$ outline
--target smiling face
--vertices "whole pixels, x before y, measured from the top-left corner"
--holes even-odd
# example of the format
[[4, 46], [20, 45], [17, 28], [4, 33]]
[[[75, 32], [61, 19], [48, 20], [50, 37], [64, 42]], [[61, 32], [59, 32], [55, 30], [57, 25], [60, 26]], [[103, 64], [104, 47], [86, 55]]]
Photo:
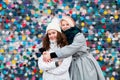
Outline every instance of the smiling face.
[[70, 28], [70, 25], [66, 20], [62, 20], [61, 23], [61, 28], [64, 32], [65, 31]]
[[52, 29], [50, 30], [47, 31], [47, 32], [49, 39], [49, 40], [53, 41], [57, 41], [57, 31]]

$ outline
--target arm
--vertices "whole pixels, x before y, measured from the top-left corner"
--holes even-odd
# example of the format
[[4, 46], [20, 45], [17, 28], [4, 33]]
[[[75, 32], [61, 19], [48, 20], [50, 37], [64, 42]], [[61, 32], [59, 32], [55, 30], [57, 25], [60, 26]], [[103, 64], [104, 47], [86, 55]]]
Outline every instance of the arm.
[[80, 33], [78, 33], [77, 35], [76, 33], [75, 39], [74, 37], [73, 43], [60, 49], [60, 50], [55, 51], [55, 53], [52, 53], [50, 54], [51, 58], [57, 58], [55, 57], [63, 58], [71, 56], [76, 53], [76, 52], [80, 50], [81, 47], [86, 45], [86, 41], [84, 35]]
[[37, 48], [41, 48], [42, 46], [42, 41], [38, 46], [37, 44]]
[[68, 71], [68, 69], [69, 69], [72, 58], [73, 57], [70, 57], [63, 59], [63, 61], [61, 65], [58, 65], [60, 66], [56, 68], [51, 70], [48, 70], [49, 73], [58, 75], [61, 74], [62, 74]]
[[44, 51], [47, 51], [43, 48], [42, 47], [42, 42], [38, 45], [37, 46], [37, 47], [35, 51], [36, 52], [36, 56], [38, 59], [41, 55], [41, 53], [42, 55]]
[[55, 62], [44, 62], [43, 59], [43, 54], [40, 58], [39, 56], [38, 63], [39, 70], [40, 69], [44, 70], [42, 71], [49, 70], [56, 68]]
[[44, 47], [43, 49], [42, 41], [40, 44], [36, 46], [36, 51], [35, 52], [41, 53], [45, 51]]

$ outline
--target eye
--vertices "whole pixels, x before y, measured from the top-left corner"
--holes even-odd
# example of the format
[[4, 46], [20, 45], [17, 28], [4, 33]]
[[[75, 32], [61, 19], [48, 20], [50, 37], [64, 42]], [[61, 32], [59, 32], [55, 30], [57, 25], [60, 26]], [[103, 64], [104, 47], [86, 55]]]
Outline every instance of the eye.
[[68, 26], [69, 26], [69, 24], [65, 24]]
[[61, 26], [65, 26], [63, 23]]
[[55, 34], [55, 32], [51, 33], [54, 34]]
[[48, 33], [48, 36], [52, 34], [50, 33]]

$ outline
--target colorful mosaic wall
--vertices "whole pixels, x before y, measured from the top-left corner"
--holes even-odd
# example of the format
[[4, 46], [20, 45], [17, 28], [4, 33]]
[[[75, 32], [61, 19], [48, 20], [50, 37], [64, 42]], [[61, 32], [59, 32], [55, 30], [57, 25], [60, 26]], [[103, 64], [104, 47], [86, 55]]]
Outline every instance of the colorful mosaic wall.
[[76, 22], [77, 26], [81, 29], [85, 36], [87, 41], [86, 40], [87, 45], [90, 49], [91, 52], [94, 56], [100, 65], [104, 75], [106, 78], [106, 80], [120, 80], [120, 0], [0, 0], [0, 80], [42, 80], [42, 70], [39, 70], [38, 68], [37, 61], [39, 56], [40, 58], [40, 53], [36, 53], [38, 52], [39, 45], [45, 32], [46, 27], [53, 17], [54, 16], [58, 16], [56, 17], [62, 18], [62, 16], [67, 14], [68, 15], [72, 16]]

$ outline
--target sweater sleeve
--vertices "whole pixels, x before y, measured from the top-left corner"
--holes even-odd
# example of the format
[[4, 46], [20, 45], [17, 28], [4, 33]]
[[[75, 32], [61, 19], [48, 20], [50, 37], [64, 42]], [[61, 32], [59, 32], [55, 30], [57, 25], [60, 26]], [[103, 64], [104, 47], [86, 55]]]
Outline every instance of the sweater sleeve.
[[[71, 56], [80, 50], [80, 48], [86, 45], [86, 41], [84, 35], [81, 33], [80, 33], [76, 34], [76, 35], [72, 43], [72, 44], [65, 46], [60, 49], [55, 51], [55, 53], [49, 55], [51, 55], [51, 56], [51, 58], [55, 58], [55, 57], [54, 55], [56, 55], [56, 57], [60, 58], [65, 58]], [[53, 56], [54, 56], [54, 57], [52, 57]]]
[[40, 56], [38, 60], [38, 65], [39, 69], [40, 69], [44, 70], [42, 71], [49, 70], [56, 68], [55, 62], [51, 61], [53, 62], [49, 62], [47, 63], [43, 61], [43, 56], [41, 54], [41, 58]]
[[64, 73], [67, 72], [70, 66], [70, 65], [72, 58], [73, 57], [69, 57], [64, 59], [63, 60], [62, 64], [58, 67], [54, 69], [50, 70], [47, 71], [52, 74], [59, 75]]

